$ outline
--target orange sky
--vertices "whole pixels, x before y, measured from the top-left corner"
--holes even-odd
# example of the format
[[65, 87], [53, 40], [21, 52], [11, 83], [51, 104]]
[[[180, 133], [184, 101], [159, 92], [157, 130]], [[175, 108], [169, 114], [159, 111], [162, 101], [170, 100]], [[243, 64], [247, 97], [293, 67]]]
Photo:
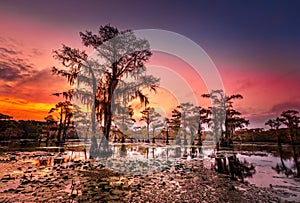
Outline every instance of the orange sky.
[[[236, 102], [236, 106], [250, 121], [250, 127], [263, 127], [266, 120], [278, 115], [281, 111], [292, 108], [300, 110], [300, 74], [297, 41], [289, 41], [296, 30], [285, 33], [280, 33], [296, 27], [289, 26], [276, 32], [268, 32], [264, 25], [250, 32], [247, 28], [251, 25], [226, 27], [222, 22], [223, 18], [206, 18], [190, 17], [186, 20], [179, 20], [173, 14], [174, 22], [164, 18], [151, 18], [146, 22], [144, 18], [129, 17], [135, 13], [124, 13], [115, 19], [110, 12], [110, 8], [96, 12], [77, 12], [77, 4], [72, 6], [50, 3], [46, 6], [41, 4], [41, 9], [34, 9], [39, 3], [22, 7], [23, 3], [13, 6], [7, 2], [0, 6], [0, 69], [0, 113], [10, 114], [16, 119], [30, 119], [43, 120], [47, 113], [60, 99], [50, 94], [68, 89], [66, 80], [52, 75], [50, 71], [51, 67], [59, 63], [52, 58], [52, 51], [60, 48], [62, 43], [78, 48], [83, 49], [78, 32], [88, 29], [96, 30], [98, 25], [111, 23], [123, 29], [132, 28], [132, 29], [155, 28], [177, 31], [193, 40], [207, 52], [219, 71], [227, 94], [241, 93], [245, 99]], [[207, 92], [204, 82], [187, 63], [174, 56], [167, 54], [155, 52], [148, 65], [151, 74], [160, 76], [162, 88], [152, 99], [153, 104], [167, 112], [177, 103], [197, 100], [199, 105], [209, 105], [208, 99], [202, 99], [200, 95]], [[42, 9], [47, 7], [57, 12], [51, 13]], [[201, 21], [201, 25], [189, 26], [192, 21], [196, 23]], [[223, 32], [217, 32], [214, 28], [224, 28]], [[252, 24], [259, 26], [260, 20]], [[190, 14], [193, 8], [189, 8], [187, 14]], [[274, 26], [267, 29], [273, 29], [278, 24], [271, 24]], [[107, 17], [97, 17], [98, 13]], [[256, 35], [256, 39], [252, 39], [250, 35]], [[118, 8], [121, 14], [122, 9]], [[199, 14], [198, 9], [195, 15]], [[249, 21], [254, 19], [249, 17]], [[97, 19], [89, 24], [93, 19]], [[219, 21], [221, 26], [217, 26]], [[166, 16], [171, 17], [170, 13]]]

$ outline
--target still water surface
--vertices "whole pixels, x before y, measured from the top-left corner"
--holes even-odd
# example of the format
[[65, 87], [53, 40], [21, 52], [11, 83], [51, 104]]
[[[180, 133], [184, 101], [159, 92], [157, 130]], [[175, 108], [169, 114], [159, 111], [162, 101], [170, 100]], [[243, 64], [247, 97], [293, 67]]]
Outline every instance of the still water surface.
[[[255, 165], [255, 173], [250, 177], [246, 177], [245, 181], [260, 187], [272, 187], [280, 193], [280, 197], [287, 200], [296, 201], [300, 201], [300, 179], [295, 177], [297, 173], [296, 166], [296, 161], [293, 155], [293, 148], [289, 145], [284, 145], [280, 151], [276, 144], [262, 143], [255, 143], [247, 144], [235, 143], [234, 148], [230, 150], [219, 152], [225, 155], [230, 155], [235, 154], [241, 162], [245, 161]], [[142, 143], [134, 143], [120, 144], [116, 143], [111, 145], [113, 153], [111, 159], [129, 159], [154, 160], [175, 161], [181, 158], [189, 160], [194, 159], [203, 160], [205, 167], [210, 168], [216, 167], [215, 160], [211, 156], [214, 152], [213, 150], [205, 147], [187, 147], [169, 146], [167, 147], [162, 144], [151, 145]], [[41, 157], [35, 159], [27, 160], [26, 161], [34, 162], [37, 166], [49, 166], [58, 163], [65, 163], [69, 161], [84, 160], [89, 157], [89, 144], [83, 144], [82, 142], [74, 141], [68, 142], [64, 148], [42, 145], [38, 146], [37, 143], [28, 141], [24, 143], [14, 142], [4, 142], [0, 143], [0, 152], [15, 151], [26, 153], [30, 152], [35, 153], [39, 151], [45, 151], [58, 153], [62, 156], [51, 157], [45, 156], [45, 158]], [[296, 145], [296, 150], [300, 152], [300, 147]]]

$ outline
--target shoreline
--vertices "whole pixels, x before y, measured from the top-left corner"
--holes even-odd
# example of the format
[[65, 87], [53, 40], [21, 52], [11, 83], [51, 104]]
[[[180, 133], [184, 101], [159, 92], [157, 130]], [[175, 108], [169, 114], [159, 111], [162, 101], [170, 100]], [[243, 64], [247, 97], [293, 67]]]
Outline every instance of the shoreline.
[[[206, 169], [200, 160], [181, 160], [169, 167], [164, 171], [151, 174], [141, 175], [120, 174], [106, 167], [101, 163], [97, 161], [89, 159], [84, 161], [72, 161], [65, 164], [46, 167], [44, 166], [35, 167], [33, 163], [20, 161], [26, 157], [23, 157], [11, 163], [0, 163], [1, 168], [8, 164], [10, 167], [7, 172], [1, 172], [1, 188], [6, 185], [12, 187], [0, 190], [0, 198], [5, 202], [15, 202], [19, 200], [26, 202], [278, 202], [285, 201], [279, 199], [276, 195], [276, 191], [271, 188], [261, 188], [245, 183], [230, 180], [228, 175], [220, 174], [212, 170]], [[30, 153], [26, 156], [30, 157]]]

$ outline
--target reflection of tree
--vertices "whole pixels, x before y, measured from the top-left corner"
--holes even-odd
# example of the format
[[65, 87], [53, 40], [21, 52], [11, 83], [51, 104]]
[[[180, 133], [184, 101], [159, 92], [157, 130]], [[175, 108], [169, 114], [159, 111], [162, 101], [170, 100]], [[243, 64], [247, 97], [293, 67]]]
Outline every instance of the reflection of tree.
[[176, 147], [175, 150], [175, 158], [180, 158], [181, 156], [181, 147]]
[[281, 122], [288, 127], [290, 137], [293, 150], [293, 155], [295, 164], [297, 171], [297, 172], [296, 176], [300, 177], [300, 164], [298, 160], [298, 154], [295, 144], [296, 146], [296, 141], [298, 138], [298, 130], [300, 121], [300, 117], [298, 115], [299, 112], [294, 110], [288, 110], [281, 113]]
[[[251, 177], [255, 174], [255, 166], [245, 160], [242, 162], [234, 155], [229, 157], [228, 156], [229, 167], [229, 171], [231, 179], [238, 180], [242, 180], [240, 181], [244, 182], [244, 178]], [[224, 159], [226, 159], [225, 157]]]
[[120, 156], [122, 157], [126, 157], [127, 153], [126, 145], [124, 144], [122, 144], [120, 150]]
[[282, 147], [278, 147], [279, 157], [280, 155], [280, 162], [282, 163], [278, 163], [277, 162], [276, 167], [272, 167], [278, 174], [280, 173], [284, 173], [288, 178], [291, 175], [293, 175], [293, 171], [285, 165], [283, 157], [284, 152], [283, 154], [283, 152]]
[[274, 131], [277, 138], [278, 148], [278, 150], [280, 158], [281, 164], [277, 163], [276, 167], [274, 168], [277, 172], [278, 173], [282, 172], [286, 174], [286, 176], [289, 176], [291, 174], [291, 170], [287, 168], [284, 162], [283, 157], [283, 152], [280, 137], [279, 131], [279, 127], [281, 126], [282, 119], [278, 117], [275, 119], [270, 119], [264, 124], [270, 126], [271, 130]]
[[270, 119], [264, 124], [270, 126], [271, 130], [275, 130], [275, 135], [277, 136], [278, 142], [278, 149], [281, 161], [281, 165], [277, 164], [276, 168], [274, 168], [278, 173], [281, 172], [285, 173], [288, 176], [292, 174], [292, 170], [286, 167], [283, 160], [283, 155], [280, 136], [279, 129], [281, 123], [285, 125], [288, 129], [288, 132], [290, 139], [292, 147], [293, 155], [294, 162], [296, 170], [296, 174], [295, 175], [299, 177], [300, 175], [300, 164], [298, 160], [298, 152], [296, 148], [296, 144], [298, 140], [298, 130], [300, 121], [300, 117], [298, 115], [299, 112], [295, 110], [289, 110], [281, 112], [281, 117], [277, 117], [276, 119]]

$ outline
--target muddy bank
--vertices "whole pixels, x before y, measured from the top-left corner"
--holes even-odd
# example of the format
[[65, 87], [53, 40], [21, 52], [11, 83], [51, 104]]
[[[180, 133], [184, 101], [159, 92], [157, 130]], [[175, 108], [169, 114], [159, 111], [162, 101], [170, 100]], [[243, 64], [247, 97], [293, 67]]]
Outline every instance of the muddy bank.
[[215, 171], [205, 169], [202, 162], [199, 160], [181, 161], [165, 167], [162, 171], [153, 174], [139, 175], [122, 174], [114, 171], [107, 167], [102, 163], [92, 160], [70, 160], [65, 163], [57, 161], [54, 163], [41, 165], [41, 162], [34, 162], [32, 158], [43, 160], [48, 160], [47, 157], [53, 157], [53, 161], [61, 158], [53, 153], [37, 152], [25, 154], [21, 156], [17, 153], [13, 154], [2, 154], [0, 164], [1, 169], [0, 176], [0, 200], [3, 202], [110, 202], [279, 202], [278, 193], [270, 188], [258, 188], [254, 186], [230, 180], [229, 176], [217, 174]]

